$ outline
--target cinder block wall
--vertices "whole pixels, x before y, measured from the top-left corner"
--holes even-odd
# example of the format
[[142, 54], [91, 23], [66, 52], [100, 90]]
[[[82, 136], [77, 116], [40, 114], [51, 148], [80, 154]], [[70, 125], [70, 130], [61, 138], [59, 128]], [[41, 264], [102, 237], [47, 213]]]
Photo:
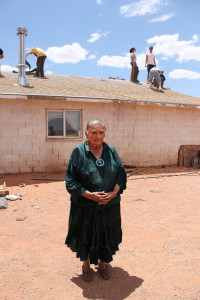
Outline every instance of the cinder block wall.
[[[178, 152], [180, 145], [193, 144], [200, 144], [200, 109], [194, 108], [173, 107], [161, 105], [138, 105], [136, 109], [135, 103], [129, 104], [124, 104], [111, 101], [106, 102], [95, 102], [95, 103], [79, 101], [52, 100], [8, 99], [1, 99], [0, 104], [1, 108], [0, 113], [0, 173], [40, 172], [65, 170], [71, 153], [74, 147], [86, 141], [84, 132], [87, 122], [92, 119], [97, 118], [104, 120], [107, 128], [105, 141], [116, 148], [124, 164], [132, 166], [152, 166], [177, 164], [178, 156]], [[46, 109], [82, 109], [83, 138], [71, 139], [51, 139], [46, 136]]]
[[[127, 135], [125, 144], [127, 143], [127, 139], [131, 139], [131, 131], [133, 131], [133, 124], [136, 117], [136, 122], [134, 136], [131, 141], [130, 145], [123, 159], [125, 164], [135, 166], [149, 166], [172, 165], [176, 165], [178, 162], [178, 150], [181, 145], [196, 145], [200, 144], [200, 109], [193, 107], [174, 106], [170, 105], [146, 105], [137, 107], [137, 114], [135, 111], [131, 110], [126, 112], [127, 117], [125, 122], [128, 126], [129, 138]], [[132, 118], [130, 118], [131, 111], [132, 111]]]

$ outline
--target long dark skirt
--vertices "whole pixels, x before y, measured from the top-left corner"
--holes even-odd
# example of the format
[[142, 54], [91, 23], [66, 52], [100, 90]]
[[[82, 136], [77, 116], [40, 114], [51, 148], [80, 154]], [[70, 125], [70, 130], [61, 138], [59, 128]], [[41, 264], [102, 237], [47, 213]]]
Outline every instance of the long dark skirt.
[[99, 259], [107, 263], [113, 260], [112, 256], [119, 250], [118, 246], [122, 241], [121, 219], [120, 210], [120, 203], [114, 204], [109, 206], [99, 207], [85, 207], [77, 205], [72, 203], [71, 206], [69, 219], [68, 234], [65, 243], [72, 251], [77, 253], [76, 257], [90, 257], [90, 263], [97, 265]]

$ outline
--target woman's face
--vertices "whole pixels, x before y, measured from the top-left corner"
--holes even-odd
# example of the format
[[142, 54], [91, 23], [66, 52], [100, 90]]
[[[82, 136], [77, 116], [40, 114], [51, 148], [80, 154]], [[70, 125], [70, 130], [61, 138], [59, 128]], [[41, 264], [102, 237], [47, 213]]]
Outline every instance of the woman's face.
[[90, 145], [94, 147], [98, 147], [102, 144], [105, 137], [105, 133], [104, 128], [99, 124], [97, 124], [93, 126], [89, 129], [88, 134], [86, 131], [85, 133]]

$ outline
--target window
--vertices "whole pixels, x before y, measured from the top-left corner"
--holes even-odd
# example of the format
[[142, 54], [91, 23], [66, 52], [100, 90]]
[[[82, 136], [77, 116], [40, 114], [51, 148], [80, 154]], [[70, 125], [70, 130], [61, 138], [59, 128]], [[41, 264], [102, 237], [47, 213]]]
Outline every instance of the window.
[[49, 111], [48, 114], [48, 136], [63, 136], [63, 112], [53, 111]]
[[47, 119], [48, 129], [47, 136], [50, 137], [65, 137], [63, 138], [72, 137], [81, 137], [81, 112], [79, 111], [48, 111], [47, 114]]

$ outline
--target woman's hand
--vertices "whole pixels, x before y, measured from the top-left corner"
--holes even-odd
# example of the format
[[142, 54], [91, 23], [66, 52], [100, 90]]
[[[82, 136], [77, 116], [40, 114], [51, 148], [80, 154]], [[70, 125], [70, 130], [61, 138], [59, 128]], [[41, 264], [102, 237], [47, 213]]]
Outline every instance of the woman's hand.
[[101, 198], [98, 204], [101, 205], [105, 205], [112, 199], [116, 197], [117, 193], [118, 192], [112, 191], [114, 192], [102, 193]]
[[101, 192], [92, 192], [86, 191], [81, 195], [87, 198], [88, 199], [92, 200], [96, 202], [100, 205], [106, 205], [112, 198], [116, 197], [117, 193], [118, 192], [107, 192], [109, 193]]
[[106, 193], [104, 192], [92, 192], [86, 191], [81, 195], [88, 199], [92, 200], [96, 202], [98, 202], [102, 199], [100, 198]]

